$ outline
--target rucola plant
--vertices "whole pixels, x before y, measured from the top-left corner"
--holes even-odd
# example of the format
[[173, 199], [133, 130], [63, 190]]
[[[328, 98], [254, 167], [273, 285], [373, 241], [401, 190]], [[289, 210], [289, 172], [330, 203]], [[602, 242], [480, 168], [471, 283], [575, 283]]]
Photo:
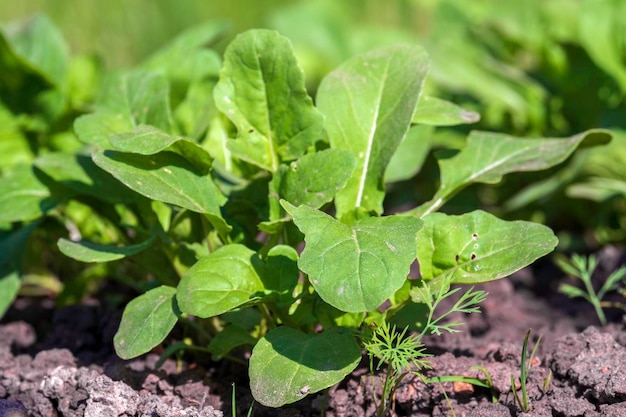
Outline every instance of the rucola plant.
[[[558, 241], [548, 227], [528, 222], [507, 222], [481, 210], [453, 217], [436, 211], [458, 192], [472, 183], [498, 183], [506, 173], [547, 169], [565, 160], [579, 147], [608, 143], [610, 135], [594, 129], [569, 138], [516, 138], [497, 133], [471, 132], [465, 147], [452, 156], [439, 156], [441, 183], [433, 199], [411, 211], [383, 216], [386, 183], [414, 176], [429, 149], [428, 127], [477, 121], [477, 115], [421, 92], [429, 66], [428, 54], [418, 45], [399, 44], [356, 56], [327, 75], [319, 86], [314, 102], [305, 89], [304, 77], [287, 39], [269, 30], [252, 30], [238, 36], [227, 48], [218, 76], [206, 67], [215, 68], [215, 55], [200, 47], [203, 31], [189, 32], [134, 71], [109, 78], [95, 112], [76, 119], [74, 131], [85, 145], [78, 154], [52, 153], [35, 160], [35, 166], [54, 181], [99, 201], [97, 215], [113, 224], [115, 232], [108, 243], [61, 238], [57, 245], [64, 254], [87, 263], [139, 259], [159, 284], [127, 304], [115, 341], [116, 352], [124, 359], [144, 354], [163, 341], [180, 319], [198, 331], [195, 347], [222, 357], [237, 346], [254, 345], [249, 363], [251, 388], [256, 401], [276, 408], [324, 389], [340, 381], [356, 367], [362, 356], [356, 332], [366, 322], [391, 322], [420, 304], [432, 307], [455, 284], [475, 284], [503, 278], [553, 250]], [[410, 278], [411, 264], [418, 260], [420, 280]], [[408, 317], [416, 327], [426, 316]]]

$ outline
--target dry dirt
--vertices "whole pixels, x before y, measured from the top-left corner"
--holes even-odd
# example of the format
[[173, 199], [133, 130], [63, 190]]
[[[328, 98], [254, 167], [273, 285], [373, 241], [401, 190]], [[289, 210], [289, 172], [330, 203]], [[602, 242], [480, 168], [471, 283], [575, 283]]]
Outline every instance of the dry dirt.
[[[489, 371], [493, 384], [492, 390], [461, 383], [446, 382], [426, 385], [417, 378], [406, 378], [396, 393], [394, 416], [550, 416], [567, 417], [626, 416], [626, 320], [619, 310], [607, 311], [611, 324], [601, 328], [590, 305], [561, 296], [555, 289], [566, 278], [546, 260], [507, 279], [483, 285], [490, 295], [482, 307], [482, 313], [462, 318], [467, 324], [462, 333], [428, 337], [426, 342], [432, 355], [432, 368], [425, 376], [460, 375], [484, 379], [483, 373], [472, 367], [481, 366]], [[97, 302], [56, 310], [51, 300], [19, 299], [0, 323], [0, 417], [45, 416], [66, 416], [110, 417], [121, 416], [232, 416], [231, 384], [236, 383], [236, 416], [246, 416], [252, 400], [246, 387], [247, 373], [245, 366], [230, 362], [168, 360], [157, 369], [158, 351], [132, 361], [120, 361], [112, 351], [112, 338], [119, 322], [120, 312], [108, 310]], [[374, 415], [372, 387], [380, 384], [368, 374], [365, 359], [361, 366], [343, 382], [321, 395], [311, 396], [292, 406], [277, 410], [254, 404], [252, 416], [300, 416], [355, 417]], [[524, 413], [515, 402], [511, 389], [510, 376], [519, 377], [522, 342], [528, 329], [532, 329], [531, 345], [540, 334], [542, 339], [528, 376], [528, 396], [532, 410]], [[600, 255], [601, 269], [595, 278], [599, 283], [613, 270], [624, 262], [624, 251], [608, 247]]]

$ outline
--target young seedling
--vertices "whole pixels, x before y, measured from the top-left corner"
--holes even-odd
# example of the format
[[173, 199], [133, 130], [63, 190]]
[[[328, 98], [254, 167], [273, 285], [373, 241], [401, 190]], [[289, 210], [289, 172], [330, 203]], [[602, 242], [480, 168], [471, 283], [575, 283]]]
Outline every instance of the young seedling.
[[[361, 341], [370, 359], [370, 370], [373, 376], [375, 370], [379, 370], [382, 363], [387, 367], [382, 389], [382, 397], [379, 402], [375, 397], [377, 416], [383, 417], [393, 408], [393, 396], [404, 377], [410, 374], [417, 376], [426, 383], [426, 379], [420, 371], [430, 367], [428, 356], [423, 345], [420, 341], [425, 334], [434, 334], [439, 335], [443, 332], [456, 333], [464, 323], [458, 322], [443, 323], [444, 319], [454, 313], [479, 313], [478, 305], [486, 298], [487, 293], [469, 288], [450, 309], [435, 317], [437, 307], [445, 299], [457, 293], [461, 288], [450, 289], [448, 281], [442, 286], [434, 292], [424, 283], [419, 284], [415, 287], [418, 299], [427, 306], [428, 312], [426, 323], [419, 334], [407, 335], [407, 327], [399, 332], [395, 325], [390, 325], [384, 318], [379, 325], [374, 324], [359, 334]], [[378, 365], [374, 368], [374, 358], [378, 359]], [[475, 380], [479, 384], [483, 381]]]
[[[527, 357], [527, 350], [529, 338], [531, 331], [530, 328], [526, 334], [523, 344], [520, 366], [520, 376], [521, 398], [516, 388], [515, 379], [512, 374], [510, 379], [511, 383], [511, 390], [520, 408], [523, 412], [529, 412], [532, 408], [528, 399], [527, 386], [527, 382], [528, 372], [532, 364], [532, 360], [535, 354], [541, 340], [541, 335], [537, 340], [529, 357]], [[544, 387], [546, 385], [544, 380]]]
[[[419, 337], [415, 335], [407, 335], [407, 328], [401, 331], [397, 331], [396, 326], [392, 326], [384, 320], [378, 325], [373, 325], [374, 329], [366, 326], [366, 330], [359, 335], [370, 360], [370, 369], [372, 380], [374, 399], [376, 406], [376, 416], [382, 417], [395, 408], [393, 402], [394, 394], [404, 377], [411, 374], [421, 377], [420, 370], [431, 367], [426, 359], [429, 355], [425, 351], [424, 345], [419, 342]], [[382, 364], [386, 364], [386, 372], [382, 388], [382, 395], [379, 402], [373, 380], [375, 370], [379, 370]], [[374, 358], [378, 359], [378, 364], [374, 367]]]
[[606, 294], [613, 291], [624, 293], [624, 289], [623, 284], [626, 283], [626, 266], [623, 266], [611, 273], [597, 293], [592, 284], [592, 277], [597, 265], [597, 258], [592, 255], [585, 257], [575, 253], [570, 260], [560, 257], [556, 257], [556, 264], [562, 271], [575, 278], [583, 282], [585, 288], [585, 292], [579, 288], [569, 284], [561, 284], [559, 291], [571, 298], [583, 298], [593, 306], [598, 318], [602, 325], [606, 325], [607, 320], [602, 307], [615, 307], [620, 308], [626, 311], [626, 305], [619, 303], [611, 303], [603, 301]]

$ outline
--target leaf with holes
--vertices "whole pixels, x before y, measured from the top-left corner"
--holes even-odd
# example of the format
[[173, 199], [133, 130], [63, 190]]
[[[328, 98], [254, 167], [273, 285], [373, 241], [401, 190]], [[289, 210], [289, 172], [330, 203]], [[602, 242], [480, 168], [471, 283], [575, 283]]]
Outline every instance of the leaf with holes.
[[524, 221], [505, 221], [483, 211], [476, 211], [458, 216], [453, 216], [440, 213], [434, 213], [423, 217], [424, 226], [418, 234], [417, 245], [418, 257], [422, 279], [430, 281], [432, 286], [440, 282], [463, 284], [477, 284], [503, 278], [528, 265], [537, 259], [549, 253], [556, 247], [558, 240], [550, 229], [542, 225]]

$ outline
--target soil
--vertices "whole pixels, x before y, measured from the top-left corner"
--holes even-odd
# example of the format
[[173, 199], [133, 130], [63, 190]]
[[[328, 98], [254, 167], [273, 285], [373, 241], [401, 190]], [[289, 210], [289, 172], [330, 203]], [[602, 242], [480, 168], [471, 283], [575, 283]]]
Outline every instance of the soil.
[[[626, 416], [626, 320], [621, 310], [606, 310], [611, 323], [603, 327], [599, 325], [592, 307], [583, 301], [571, 300], [555, 291], [566, 278], [547, 261], [543, 261], [508, 278], [481, 286], [490, 293], [479, 314], [461, 317], [467, 324], [462, 333], [429, 336], [425, 342], [433, 356], [426, 377], [457, 375], [485, 379], [485, 374], [475, 366], [485, 367], [492, 379], [492, 389], [460, 382], [423, 383], [418, 377], [406, 377], [396, 392], [393, 416], [465, 416], [469, 417], [550, 416], [567, 417]], [[112, 347], [112, 340], [121, 316], [120, 311], [112, 311], [94, 300], [84, 305], [56, 309], [51, 300], [27, 298], [17, 300], [0, 324], [0, 417], [51, 416], [113, 417], [118, 416], [190, 416], [213, 417], [233, 415], [231, 393], [236, 383], [236, 416], [247, 416], [252, 399], [247, 388], [247, 371], [244, 365], [233, 362], [187, 362], [168, 359], [157, 369], [159, 350], [132, 361], [123, 361], [116, 357]], [[379, 392], [382, 374], [371, 377], [365, 359], [355, 372], [328, 392], [308, 397], [296, 404], [277, 410], [254, 404], [252, 416], [296, 417], [300, 416], [357, 417], [375, 415], [373, 387]], [[522, 343], [528, 329], [532, 329], [530, 345], [542, 337], [529, 371], [527, 386], [530, 411], [522, 412], [511, 391], [511, 375], [515, 376], [518, 389]], [[599, 285], [616, 268], [625, 263], [625, 251], [608, 247], [598, 254], [601, 268], [594, 278]]]

